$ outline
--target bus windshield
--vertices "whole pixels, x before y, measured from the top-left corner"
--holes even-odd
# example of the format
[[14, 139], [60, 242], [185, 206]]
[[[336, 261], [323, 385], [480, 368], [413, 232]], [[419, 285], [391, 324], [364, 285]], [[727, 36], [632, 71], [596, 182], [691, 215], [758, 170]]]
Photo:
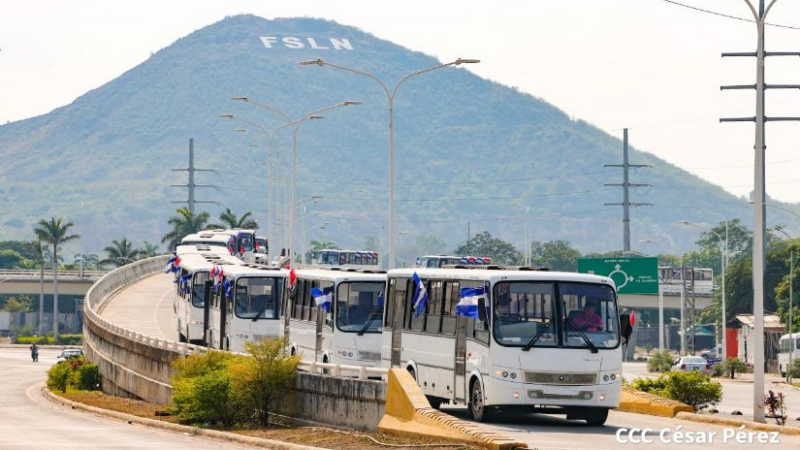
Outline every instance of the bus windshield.
[[336, 320], [337, 328], [344, 332], [355, 332], [380, 333], [382, 327], [383, 305], [383, 292], [386, 285], [382, 282], [344, 282], [339, 284], [337, 294], [337, 303]]
[[237, 317], [248, 319], [279, 319], [280, 310], [280, 298], [282, 290], [282, 279], [275, 277], [247, 277], [236, 280], [235, 301], [235, 313]]
[[253, 236], [247, 233], [243, 233], [238, 236], [238, 242], [239, 250], [242, 250], [246, 252], [253, 251], [254, 247]]
[[556, 283], [546, 282], [502, 282], [495, 285], [494, 294], [494, 315], [493, 332], [497, 343], [506, 346], [559, 347], [588, 348], [587, 338], [598, 349], [618, 347], [619, 342], [619, 327], [614, 290], [605, 285], [578, 283], [558, 283], [559, 302], [555, 301]]

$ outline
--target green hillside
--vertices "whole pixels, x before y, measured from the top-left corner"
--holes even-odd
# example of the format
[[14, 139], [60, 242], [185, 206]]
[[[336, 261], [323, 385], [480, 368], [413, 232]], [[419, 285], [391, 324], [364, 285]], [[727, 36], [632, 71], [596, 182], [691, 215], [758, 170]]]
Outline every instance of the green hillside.
[[[253, 210], [262, 223], [266, 212], [265, 148], [250, 147], [250, 143], [266, 144], [257, 134], [243, 135], [230, 131], [242, 125], [217, 117], [230, 112], [274, 128], [282, 122], [278, 116], [228, 98], [241, 94], [285, 110], [294, 116], [347, 99], [363, 100], [363, 105], [338, 110], [302, 127], [299, 143], [298, 195], [322, 194], [327, 198], [314, 208], [334, 224], [313, 235], [348, 246], [360, 246], [366, 234], [385, 236], [388, 158], [386, 97], [372, 80], [328, 68], [298, 66], [300, 60], [318, 58], [365, 70], [393, 83], [406, 73], [437, 64], [437, 60], [334, 22], [312, 19], [264, 19], [247, 15], [227, 18], [181, 39], [114, 80], [45, 115], [0, 126], [0, 195], [3, 211], [0, 239], [27, 238], [33, 221], [46, 216], [64, 216], [75, 222], [85, 250], [96, 250], [122, 235], [137, 241], [158, 239], [166, 230], [166, 219], [186, 193], [169, 185], [185, 182], [185, 174], [170, 171], [187, 164], [188, 138], [195, 138], [197, 166], [219, 170], [198, 175], [197, 182], [219, 185], [221, 190], [199, 190], [198, 199], [217, 201], [237, 211]], [[521, 245], [523, 217], [518, 201], [530, 207], [532, 239], [568, 239], [587, 252], [621, 248], [621, 209], [602, 205], [622, 199], [619, 188], [604, 188], [603, 183], [620, 181], [620, 170], [602, 167], [621, 160], [621, 142], [584, 122], [571, 120], [566, 114], [540, 99], [458, 69], [444, 69], [407, 82], [396, 98], [396, 147], [399, 248], [408, 247], [415, 235], [439, 235], [452, 246], [467, 238], [467, 219], [473, 232], [484, 230]], [[651, 183], [654, 188], [635, 192], [632, 200], [656, 204], [633, 212], [633, 242], [647, 238], [673, 245], [673, 252], [689, 246], [697, 233], [670, 225], [680, 219], [715, 221], [707, 209], [750, 222], [747, 203], [649, 154], [634, 150], [630, 162], [654, 166], [634, 173], [632, 181]], [[280, 39], [293, 36], [305, 45], [302, 49], [285, 48]], [[333, 49], [329, 38], [346, 39], [353, 49]], [[285, 162], [288, 155], [288, 132], [277, 141]], [[261, 37], [277, 37], [270, 49], [262, 43]], [[311, 49], [308, 37], [329, 49]], [[203, 204], [215, 216], [221, 209]]]

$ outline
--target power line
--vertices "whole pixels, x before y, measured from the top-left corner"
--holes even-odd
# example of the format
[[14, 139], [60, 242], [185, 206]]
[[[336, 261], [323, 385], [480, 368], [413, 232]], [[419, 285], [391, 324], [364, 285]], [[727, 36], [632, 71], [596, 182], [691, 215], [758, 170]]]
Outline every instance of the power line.
[[[660, 1], [678, 6], [705, 13], [725, 18], [751, 23], [755, 23], [754, 19], [749, 19], [737, 16], [727, 14], [705, 9], [682, 3], [672, 0], [660, 0]], [[780, 24], [769, 23], [765, 23], [765, 25], [774, 27], [781, 28], [796, 30], [800, 30], [800, 27], [786, 25]]]
[[[365, 185], [386, 186], [389, 182], [381, 181], [323, 180], [308, 180], [298, 179], [298, 183], [320, 184], [359, 185]], [[553, 175], [549, 176], [533, 177], [513, 179], [496, 179], [490, 180], [482, 179], [481, 183], [514, 183], [528, 181], [533, 181], [564, 178], [564, 175]], [[437, 185], [473, 185], [476, 181], [433, 181], [431, 182], [420, 182], [394, 183], [398, 186]], [[572, 173], [569, 174], [570, 177], [579, 176], [584, 176], [600, 174], [604, 174], [606, 171], [592, 171], [594, 172]]]

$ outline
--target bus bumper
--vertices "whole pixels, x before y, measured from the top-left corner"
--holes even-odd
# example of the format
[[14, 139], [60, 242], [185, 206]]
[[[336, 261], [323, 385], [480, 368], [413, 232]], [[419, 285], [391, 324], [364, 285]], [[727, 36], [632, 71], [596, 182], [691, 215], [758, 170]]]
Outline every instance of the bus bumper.
[[493, 377], [484, 377], [484, 391], [486, 406], [531, 406], [580, 407], [617, 408], [619, 406], [621, 393], [621, 385], [620, 381], [594, 385], [566, 386], [534, 384], [504, 380]]

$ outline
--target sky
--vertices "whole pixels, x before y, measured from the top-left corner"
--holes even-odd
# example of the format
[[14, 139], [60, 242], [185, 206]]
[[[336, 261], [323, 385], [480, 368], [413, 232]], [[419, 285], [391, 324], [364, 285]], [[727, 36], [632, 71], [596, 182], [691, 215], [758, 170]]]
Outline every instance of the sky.
[[[721, 58], [721, 52], [755, 51], [756, 25], [695, 10], [663, 0], [637, 0], [417, 1], [350, 1], [142, 0], [135, 2], [31, 0], [0, 2], [0, 124], [44, 114], [109, 81], [193, 31], [230, 15], [249, 13], [267, 18], [286, 17], [318, 17], [357, 27], [376, 36], [447, 61], [460, 57], [481, 59], [481, 63], [467, 67], [474, 73], [536, 96], [616, 136], [627, 126], [631, 144], [685, 169], [742, 197], [753, 189], [754, 127], [753, 123], [719, 124], [719, 117], [754, 116], [755, 91], [719, 91], [720, 84], [755, 84], [755, 58]], [[800, 121], [767, 124], [767, 195], [784, 202], [800, 202]], [[800, 0], [778, 0], [766, 21], [791, 27], [767, 27], [767, 51], [800, 51]], [[800, 90], [767, 90], [767, 116], [800, 116]], [[767, 83], [798, 84], [800, 80], [800, 57], [768, 58]], [[743, 18], [753, 17], [743, 0], [679, 0], [686, 5]]]

